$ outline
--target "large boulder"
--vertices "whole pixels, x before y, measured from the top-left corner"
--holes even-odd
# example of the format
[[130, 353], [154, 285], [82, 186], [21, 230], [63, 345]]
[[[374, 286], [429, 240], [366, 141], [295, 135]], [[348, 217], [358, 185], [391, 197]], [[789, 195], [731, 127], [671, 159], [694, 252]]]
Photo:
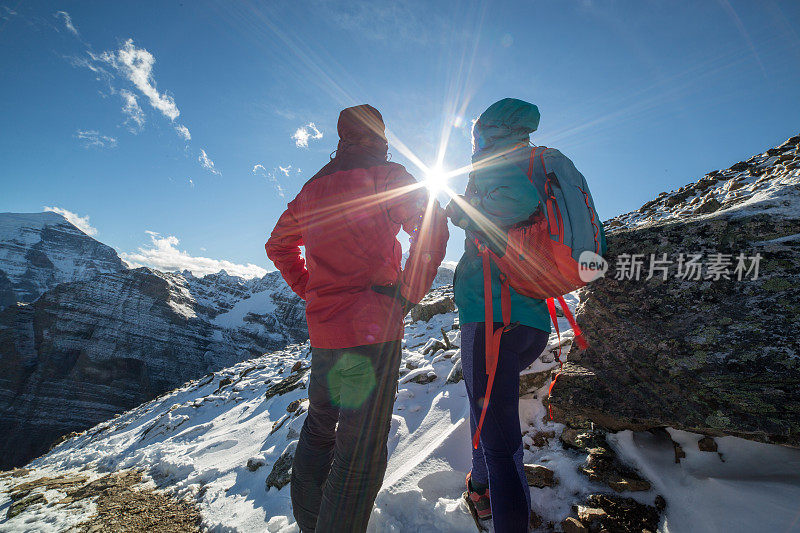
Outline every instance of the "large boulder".
[[[800, 172], [779, 158], [787, 153], [796, 162], [799, 137], [794, 137], [772, 152], [755, 156], [737, 168], [711, 174], [715, 184], [689, 185], [670, 195], [663, 195], [643, 209], [617, 218], [608, 237], [609, 274], [581, 291], [576, 318], [592, 344], [583, 353], [574, 345], [550, 400], [557, 418], [576, 427], [591, 421], [612, 430], [629, 429], [639, 430], [668, 426], [711, 435], [732, 435], [764, 442], [800, 446], [800, 344], [797, 339], [800, 314]], [[705, 263], [700, 280], [678, 278], [678, 254], [701, 254]], [[640, 279], [616, 279], [633, 254], [642, 254], [644, 262]], [[735, 270], [740, 252], [748, 258], [761, 254], [757, 278], [752, 270], [740, 278]], [[660, 269], [648, 280], [650, 253], [662, 260], [664, 252], [673, 263], [668, 266], [666, 282]], [[716, 278], [708, 266], [719, 252], [730, 263], [728, 277]], [[720, 207], [707, 214], [696, 207], [716, 202]]]
[[440, 314], [445, 314], [456, 310], [453, 293], [452, 285], [431, 290], [418, 304], [411, 309], [410, 314], [412, 321], [428, 321], [434, 316]]

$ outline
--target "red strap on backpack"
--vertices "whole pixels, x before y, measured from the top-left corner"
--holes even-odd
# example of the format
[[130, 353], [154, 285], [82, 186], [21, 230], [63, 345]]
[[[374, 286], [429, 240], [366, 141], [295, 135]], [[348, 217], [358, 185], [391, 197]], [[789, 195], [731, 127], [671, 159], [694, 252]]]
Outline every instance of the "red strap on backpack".
[[[548, 396], [552, 396], [552, 391], [558, 378], [561, 374], [563, 370], [563, 362], [561, 359], [561, 343], [559, 326], [558, 325], [554, 299], [549, 297], [546, 301], [551, 319], [558, 337], [558, 349], [557, 360], [559, 363], [559, 370], [554, 376], [548, 389]], [[575, 341], [580, 348], [584, 349], [588, 348], [588, 343], [562, 296], [558, 296], [555, 300], [558, 301], [564, 315], [568, 321], [575, 335]], [[548, 403], [548, 411], [550, 419], [553, 420], [552, 406]]]
[[[557, 333], [558, 345], [558, 352], [556, 356], [559, 366], [559, 370], [553, 378], [548, 389], [548, 397], [551, 396], [554, 386], [563, 369], [563, 363], [561, 359], [561, 350], [560, 329], [558, 324], [554, 298], [548, 298], [546, 301], [551, 320]], [[553, 420], [552, 408], [550, 404], [548, 404], [548, 411], [550, 420]]]
[[[538, 154], [545, 178], [545, 193], [547, 196], [545, 203], [548, 222], [551, 236], [560, 242], [564, 240], [564, 229], [563, 219], [558, 204], [554, 195], [543, 157], [548, 148], [543, 146], [544, 149]], [[534, 165], [537, 154], [536, 152], [538, 147], [534, 146], [531, 151], [528, 165], [527, 176], [533, 185], [533, 175]]]
[[557, 299], [562, 309], [564, 315], [573, 330], [575, 337], [575, 341], [582, 350], [588, 348], [588, 343], [583, 334], [565, 301], [562, 295], [555, 299]]
[[501, 272], [501, 307], [503, 326], [494, 331], [493, 310], [493, 302], [491, 278], [491, 253], [484, 244], [476, 241], [482, 260], [484, 279], [485, 325], [485, 363], [488, 379], [484, 398], [482, 411], [473, 440], [473, 448], [477, 449], [480, 439], [480, 435], [487, 412], [499, 357], [499, 351], [502, 334], [510, 324], [511, 305], [510, 298], [510, 288], [506, 278]]

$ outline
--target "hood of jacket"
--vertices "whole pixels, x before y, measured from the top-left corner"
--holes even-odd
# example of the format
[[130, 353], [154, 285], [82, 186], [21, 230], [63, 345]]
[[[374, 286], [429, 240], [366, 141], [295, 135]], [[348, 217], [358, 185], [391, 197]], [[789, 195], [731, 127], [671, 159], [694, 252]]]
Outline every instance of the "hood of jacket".
[[483, 112], [473, 126], [473, 160], [486, 152], [492, 152], [509, 145], [529, 142], [529, 134], [538, 128], [540, 117], [539, 109], [536, 105], [515, 98], [505, 98], [493, 104]]
[[385, 160], [388, 152], [388, 146], [385, 134], [385, 127], [382, 116], [378, 110], [367, 104], [363, 104], [342, 110], [338, 119], [337, 130], [340, 139], [337, 148], [337, 156], [349, 153], [356, 153]]

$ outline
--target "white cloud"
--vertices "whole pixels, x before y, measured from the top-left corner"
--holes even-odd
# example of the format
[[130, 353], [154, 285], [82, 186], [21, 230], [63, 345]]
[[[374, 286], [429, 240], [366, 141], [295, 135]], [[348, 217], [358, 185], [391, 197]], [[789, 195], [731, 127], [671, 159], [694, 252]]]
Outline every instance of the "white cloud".
[[129, 130], [133, 133], [138, 133], [142, 131], [145, 121], [145, 116], [139, 104], [135, 94], [123, 88], [119, 93], [124, 102], [122, 110], [124, 114], [128, 116], [128, 118], [125, 122], [125, 124], [129, 125]]
[[280, 116], [289, 120], [293, 120], [297, 117], [296, 116], [292, 111], [284, 109], [274, 109], [275, 113], [279, 116]]
[[217, 175], [221, 175], [220, 171], [215, 168], [214, 162], [210, 159], [205, 151], [201, 149], [201, 153], [198, 157], [198, 160], [204, 168], [208, 170], [213, 174]]
[[283, 187], [276, 177], [275, 174], [270, 172], [266, 175], [267, 180], [271, 183], [280, 197], [283, 198], [285, 197], [285, 191]]
[[75, 136], [82, 142], [86, 148], [93, 147], [104, 148], [106, 147], [111, 148], [116, 147], [118, 139], [100, 134], [97, 130], [77, 130]]
[[96, 74], [96, 79], [99, 81], [104, 81], [108, 85], [110, 92], [114, 93], [116, 91], [111, 84], [111, 80], [115, 77], [109, 71], [100, 66], [97, 60], [97, 57], [89, 53], [89, 59], [82, 57], [68, 57], [67, 59], [73, 67], [82, 67], [87, 68]]
[[[265, 167], [261, 164], [257, 164], [252, 168], [252, 173], [264, 177], [274, 188], [280, 197], [285, 197], [285, 190], [275, 175], [275, 171], [271, 172], [267, 171]], [[288, 177], [288, 169], [290, 169], [292, 165], [289, 165], [285, 173]], [[277, 167], [282, 171], [284, 171], [284, 167]]]
[[175, 130], [183, 137], [185, 141], [187, 141], [191, 140], [191, 135], [188, 129], [185, 125], [179, 124], [175, 126]]
[[119, 50], [112, 52], [106, 51], [98, 55], [89, 52], [90, 57], [96, 61], [101, 61], [109, 64], [122, 74], [144, 95], [148, 98], [151, 106], [173, 121], [179, 116], [180, 112], [172, 96], [158, 92], [153, 74], [154, 56], [145, 49], [135, 47], [132, 39], [128, 39]]
[[73, 34], [77, 37], [79, 34], [77, 30], [73, 24], [70, 16], [67, 12], [63, 11], [58, 11], [52, 15], [57, 18], [62, 18], [64, 22], [65, 27]]
[[42, 209], [46, 212], [53, 212], [61, 215], [69, 222], [85, 233], [90, 236], [95, 236], [99, 231], [91, 225], [88, 216], [81, 217], [75, 213], [62, 208], [46, 206]]
[[[187, 126], [174, 122], [181, 114], [173, 97], [165, 92], [159, 92], [153, 72], [155, 58], [147, 49], [135, 47], [133, 39], [127, 39], [118, 50], [107, 50], [98, 54], [91, 51], [91, 47], [87, 44], [86, 56], [69, 58], [72, 66], [89, 68], [95, 74], [97, 79], [107, 84], [109, 93], [120, 95], [124, 102], [122, 110], [126, 117], [125, 124], [132, 133], [142, 132], [146, 119], [138, 99], [140, 95], [131, 90], [117, 88], [118, 80], [128, 80], [149, 102], [151, 106], [171, 121], [175, 132], [187, 143], [193, 138]], [[220, 175], [213, 162], [208, 157], [205, 151], [201, 151], [199, 160], [203, 167], [215, 174]]]
[[294, 140], [297, 147], [307, 148], [309, 140], [317, 140], [323, 138], [323, 133], [317, 128], [313, 122], [309, 122], [307, 125], [299, 127], [291, 137]]
[[2, 7], [2, 11], [0, 11], [0, 20], [4, 20], [9, 21], [11, 17], [17, 15], [17, 12], [6, 6], [1, 6], [0, 7]]
[[158, 232], [147, 231], [151, 241], [148, 245], [141, 247], [134, 253], [121, 253], [120, 257], [129, 265], [134, 268], [142, 266], [146, 266], [164, 271], [178, 271], [189, 270], [196, 276], [202, 276], [224, 270], [229, 274], [246, 278], [261, 277], [267, 273], [266, 269], [250, 263], [243, 265], [224, 260], [220, 260], [204, 257], [193, 256], [186, 252], [178, 249], [179, 239], [173, 236], [161, 236]]

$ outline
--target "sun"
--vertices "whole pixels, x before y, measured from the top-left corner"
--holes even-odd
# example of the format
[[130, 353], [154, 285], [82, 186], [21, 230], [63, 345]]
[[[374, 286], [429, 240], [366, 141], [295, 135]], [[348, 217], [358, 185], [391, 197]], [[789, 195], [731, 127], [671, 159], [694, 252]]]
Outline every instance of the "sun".
[[437, 164], [427, 170], [424, 185], [428, 188], [431, 193], [437, 193], [443, 190], [447, 187], [447, 182], [450, 176], [448, 174], [440, 164]]

